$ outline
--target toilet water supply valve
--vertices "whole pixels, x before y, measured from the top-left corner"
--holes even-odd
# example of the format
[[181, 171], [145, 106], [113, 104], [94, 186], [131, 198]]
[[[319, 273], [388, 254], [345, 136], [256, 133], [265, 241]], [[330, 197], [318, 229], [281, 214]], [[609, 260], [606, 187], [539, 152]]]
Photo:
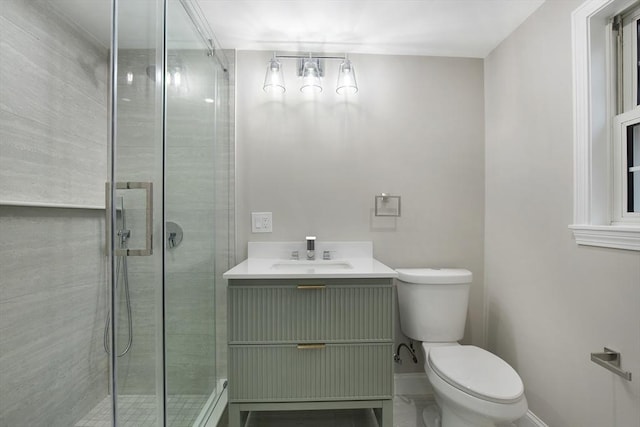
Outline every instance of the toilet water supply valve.
[[409, 341], [409, 347], [408, 345], [404, 343], [400, 343], [397, 348], [397, 349], [393, 357], [395, 362], [399, 364], [403, 363], [400, 357], [400, 348], [405, 347], [410, 353], [413, 361], [416, 365], [418, 362], [418, 360], [416, 356], [414, 347], [413, 346], [413, 341]]

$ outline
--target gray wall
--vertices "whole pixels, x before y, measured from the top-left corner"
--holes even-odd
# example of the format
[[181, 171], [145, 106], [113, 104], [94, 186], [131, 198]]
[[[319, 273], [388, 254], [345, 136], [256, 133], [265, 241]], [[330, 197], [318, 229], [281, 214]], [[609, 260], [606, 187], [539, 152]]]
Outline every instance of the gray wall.
[[104, 211], [89, 209], [59, 209], [4, 206], [6, 202], [48, 202], [87, 205], [103, 205], [106, 170], [107, 122], [107, 51], [88, 39], [87, 35], [60, 16], [44, 2], [3, 1], [0, 10], [0, 153], [0, 227], [3, 243], [0, 247], [0, 426], [30, 425], [71, 426], [108, 393], [108, 358], [102, 346], [106, 302], [104, 242]]
[[[512, 364], [522, 376], [531, 410], [549, 425], [556, 427], [627, 427], [640, 425], [640, 311], [640, 252], [576, 246], [568, 226], [572, 222], [573, 180], [571, 29], [570, 13], [581, 1], [547, 1], [534, 15], [488, 56], [485, 62], [486, 128], [486, 234], [485, 257], [489, 348]], [[629, 383], [591, 362], [588, 353], [602, 350], [605, 345], [622, 352], [622, 367], [633, 372], [634, 381]]]
[[[269, 52], [237, 51], [237, 223], [238, 261], [246, 259], [247, 241], [302, 241], [307, 234], [315, 234], [319, 240], [373, 240], [375, 257], [391, 267], [445, 266], [467, 268], [475, 273], [465, 341], [483, 345], [484, 116], [483, 111], [483, 72], [481, 60], [400, 56], [352, 55], [360, 91], [346, 100], [334, 92], [339, 62], [327, 63], [324, 92], [313, 98], [300, 93], [293, 60], [284, 60], [287, 91], [279, 97], [266, 94], [262, 88]], [[373, 217], [373, 199], [381, 191], [402, 196], [402, 218]], [[252, 211], [273, 211], [273, 234], [251, 234], [250, 215]], [[398, 370], [422, 371], [422, 363], [414, 365], [407, 361]]]

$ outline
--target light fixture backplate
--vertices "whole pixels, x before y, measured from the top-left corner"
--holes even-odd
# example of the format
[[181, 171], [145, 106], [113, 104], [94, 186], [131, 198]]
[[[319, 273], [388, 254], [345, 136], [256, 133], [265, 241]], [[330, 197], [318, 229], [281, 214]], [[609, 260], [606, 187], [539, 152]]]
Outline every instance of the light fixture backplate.
[[320, 58], [316, 58], [312, 57], [311, 58], [305, 57], [307, 58], [298, 58], [297, 63], [298, 66], [297, 71], [297, 76], [302, 78], [303, 73], [304, 63], [310, 60], [316, 63], [317, 66], [319, 71], [319, 77], [324, 77], [324, 60]]

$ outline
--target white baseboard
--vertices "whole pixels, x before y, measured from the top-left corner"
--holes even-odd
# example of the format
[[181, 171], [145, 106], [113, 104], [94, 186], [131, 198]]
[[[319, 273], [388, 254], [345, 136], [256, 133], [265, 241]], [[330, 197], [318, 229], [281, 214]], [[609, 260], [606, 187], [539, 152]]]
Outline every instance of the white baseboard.
[[[403, 373], [394, 375], [395, 395], [423, 395], [427, 397], [433, 396], [433, 390], [429, 382], [425, 373], [416, 373]], [[525, 416], [514, 423], [518, 427], [548, 427], [546, 424], [530, 411], [528, 411]]]

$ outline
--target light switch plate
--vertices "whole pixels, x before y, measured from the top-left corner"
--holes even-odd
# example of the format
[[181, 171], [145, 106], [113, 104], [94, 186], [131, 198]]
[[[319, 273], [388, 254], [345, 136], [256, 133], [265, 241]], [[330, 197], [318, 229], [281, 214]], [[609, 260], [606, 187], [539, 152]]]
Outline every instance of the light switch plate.
[[272, 212], [251, 212], [252, 230], [253, 233], [265, 233], [272, 232]]

